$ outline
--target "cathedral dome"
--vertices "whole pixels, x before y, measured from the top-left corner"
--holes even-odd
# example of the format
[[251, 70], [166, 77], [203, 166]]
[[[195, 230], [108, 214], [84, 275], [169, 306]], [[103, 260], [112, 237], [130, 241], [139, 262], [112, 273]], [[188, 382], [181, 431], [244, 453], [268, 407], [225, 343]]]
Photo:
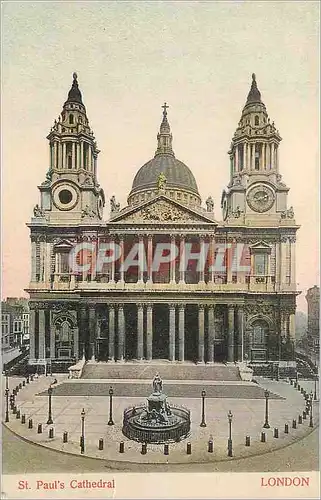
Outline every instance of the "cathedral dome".
[[155, 193], [160, 176], [162, 175], [165, 181], [164, 190], [165, 194], [178, 200], [186, 204], [199, 205], [201, 201], [196, 181], [194, 176], [189, 167], [175, 157], [172, 147], [172, 136], [167, 118], [166, 102], [164, 106], [163, 119], [158, 136], [157, 135], [158, 146], [154, 157], [146, 163], [139, 169], [134, 178], [131, 191], [128, 198], [129, 205], [143, 201]]

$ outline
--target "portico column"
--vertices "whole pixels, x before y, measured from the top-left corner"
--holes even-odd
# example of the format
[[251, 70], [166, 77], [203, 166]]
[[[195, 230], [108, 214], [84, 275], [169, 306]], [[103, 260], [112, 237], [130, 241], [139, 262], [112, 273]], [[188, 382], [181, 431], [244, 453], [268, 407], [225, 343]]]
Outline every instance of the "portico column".
[[233, 362], [234, 360], [234, 306], [228, 306], [228, 337], [227, 341], [228, 353], [228, 362]]
[[120, 258], [119, 262], [120, 268], [119, 266], [120, 272], [120, 281], [122, 284], [125, 280], [124, 275], [123, 263], [124, 265], [124, 240], [123, 236], [121, 236], [119, 237], [120, 253]]
[[232, 281], [232, 243], [228, 241], [227, 240], [226, 247], [226, 271], [227, 283], [231, 283]]
[[40, 309], [38, 315], [39, 321], [38, 326], [39, 324], [38, 333], [38, 357], [41, 359], [46, 357], [45, 352], [45, 311], [44, 309]]
[[139, 235], [139, 261], [138, 278], [138, 282], [143, 283], [144, 281], [144, 250], [145, 252], [144, 245], [144, 239], [143, 235]]
[[170, 237], [171, 239], [171, 252], [170, 271], [170, 283], [174, 284], [175, 282], [176, 284], [176, 275], [175, 277], [176, 271], [176, 258], [175, 260], [176, 251], [175, 253], [176, 247], [176, 239], [175, 235], [172, 234]]
[[180, 259], [179, 278], [179, 283], [181, 284], [185, 283], [185, 237], [184, 235], [180, 235], [180, 252], [179, 250], [180, 255]]
[[184, 361], [185, 341], [185, 305], [181, 304], [179, 306], [179, 361]]
[[152, 274], [153, 270], [152, 270], [153, 250], [153, 237], [152, 235], [148, 235], [148, 240], [147, 257], [148, 277], [147, 279], [149, 283], [152, 283], [153, 282], [152, 278]]
[[215, 332], [215, 328], [214, 315], [215, 307], [212, 303], [208, 308], [208, 362], [213, 364], [214, 360], [214, 346]]
[[118, 359], [123, 362], [124, 356], [125, 334], [125, 324], [124, 309], [123, 305], [119, 304], [118, 307]]
[[[78, 328], [74, 328], [73, 330], [74, 340], [74, 356], [78, 362], [79, 356], [79, 330]], [[51, 358], [51, 355], [50, 356]]]
[[[111, 283], [114, 283], [115, 281], [115, 258], [114, 258], [113, 257], [112, 262], [110, 264], [110, 269], [111, 273], [110, 278]], [[115, 255], [115, 244], [114, 237], [112, 237], [110, 244], [112, 255], [114, 257]]]
[[55, 333], [54, 326], [52, 320], [52, 314], [50, 310], [50, 359], [54, 359], [56, 357], [55, 354]]
[[115, 357], [115, 308], [113, 304], [108, 305], [109, 321], [109, 344], [108, 349], [109, 353], [108, 354], [109, 360], [114, 361]]
[[147, 308], [147, 356], [147, 360], [152, 360], [152, 356], [153, 354], [152, 350], [153, 336], [153, 305], [148, 303]]
[[243, 362], [244, 358], [244, 312], [243, 307], [239, 306], [237, 310], [237, 314], [238, 332], [238, 344], [237, 353], [238, 353], [237, 357], [238, 361], [239, 361]]
[[198, 359], [199, 363], [203, 363], [204, 361], [204, 305], [200, 303], [198, 310], [198, 325], [199, 329], [198, 342]]
[[35, 329], [36, 331], [35, 324], [35, 311], [34, 309], [30, 309], [30, 324], [29, 328], [30, 348], [30, 359], [35, 359]]
[[175, 304], [169, 304], [169, 360], [171, 361], [175, 361], [175, 329], [176, 331], [175, 324], [175, 317], [176, 311]]
[[143, 304], [137, 304], [137, 358], [138, 360], [142, 360], [144, 351], [143, 339], [144, 329], [143, 331], [144, 319], [144, 311]]
[[76, 143], [74, 142], [72, 142], [72, 168], [75, 169], [76, 163], [76, 156], [75, 152], [76, 148]]
[[200, 257], [199, 264], [200, 268], [199, 275], [199, 283], [204, 283], [204, 279], [205, 261], [205, 243], [204, 236], [200, 236]]
[[90, 306], [92, 307], [89, 307], [89, 336], [91, 352], [91, 360], [95, 362], [95, 350], [96, 330], [96, 310], [94, 306]]
[[210, 238], [209, 249], [209, 283], [212, 282], [214, 282], [214, 257], [215, 253], [214, 242], [214, 236], [211, 236]]

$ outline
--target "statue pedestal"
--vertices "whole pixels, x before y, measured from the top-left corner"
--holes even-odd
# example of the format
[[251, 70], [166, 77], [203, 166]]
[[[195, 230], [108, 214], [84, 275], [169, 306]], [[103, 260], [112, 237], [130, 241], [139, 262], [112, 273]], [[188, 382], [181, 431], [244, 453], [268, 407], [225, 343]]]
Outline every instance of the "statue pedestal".
[[147, 398], [148, 404], [148, 411], [150, 412], [154, 409], [157, 413], [161, 411], [163, 408], [165, 411], [166, 403], [166, 395], [162, 393], [153, 393]]

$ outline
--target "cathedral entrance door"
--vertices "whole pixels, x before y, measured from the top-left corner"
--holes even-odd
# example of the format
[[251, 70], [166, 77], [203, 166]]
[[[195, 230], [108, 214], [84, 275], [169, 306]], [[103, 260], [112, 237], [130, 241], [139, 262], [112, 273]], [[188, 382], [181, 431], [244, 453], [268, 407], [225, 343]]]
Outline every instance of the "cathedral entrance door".
[[167, 305], [163, 305], [155, 304], [153, 312], [153, 359], [169, 359], [169, 310]]

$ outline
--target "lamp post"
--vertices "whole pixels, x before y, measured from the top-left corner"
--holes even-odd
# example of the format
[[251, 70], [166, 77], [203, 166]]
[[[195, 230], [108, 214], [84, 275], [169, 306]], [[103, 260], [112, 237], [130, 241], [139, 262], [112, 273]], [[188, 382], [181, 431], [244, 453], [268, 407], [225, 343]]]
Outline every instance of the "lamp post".
[[313, 427], [313, 394], [311, 390], [310, 397], [310, 418], [309, 427]]
[[206, 427], [205, 416], [205, 403], [206, 391], [203, 389], [201, 393], [202, 401], [202, 417], [200, 425], [202, 427]]
[[5, 371], [6, 383], [6, 390], [9, 389], [9, 378], [8, 373], [9, 372]]
[[112, 387], [110, 387], [109, 392], [109, 419], [108, 424], [109, 426], [114, 425], [113, 417], [113, 413], [112, 400], [114, 392]]
[[317, 388], [318, 374], [315, 374], [314, 385], [314, 401], [317, 401], [318, 397], [317, 399]]
[[48, 404], [48, 417], [47, 424], [53, 424], [52, 413], [52, 396], [53, 390], [51, 386], [51, 384], [48, 389], [48, 399], [49, 397]]
[[264, 428], [270, 428], [269, 422], [268, 407], [268, 403], [270, 394], [268, 390], [266, 390], [264, 391], [265, 401], [265, 421], [263, 427]]
[[228, 447], [228, 456], [231, 457], [233, 456], [232, 441], [232, 423], [233, 415], [231, 411], [232, 410], [229, 410], [228, 415], [229, 430]]
[[5, 420], [5, 422], [9, 422], [9, 407], [8, 409], [9, 403], [9, 388], [7, 388], [5, 389], [6, 403]]
[[85, 412], [84, 407], [81, 412], [81, 438], [80, 442], [81, 454], [84, 454], [85, 448]]

